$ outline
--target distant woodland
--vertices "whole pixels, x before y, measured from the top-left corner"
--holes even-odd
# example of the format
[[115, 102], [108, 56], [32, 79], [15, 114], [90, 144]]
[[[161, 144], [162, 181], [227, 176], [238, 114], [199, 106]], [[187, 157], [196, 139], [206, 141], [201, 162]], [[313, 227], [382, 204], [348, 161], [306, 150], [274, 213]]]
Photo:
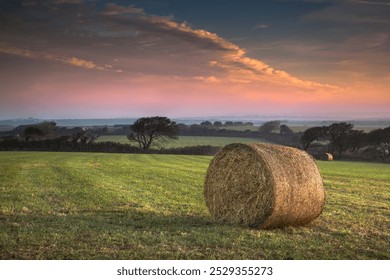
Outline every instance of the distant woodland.
[[[186, 136], [205, 136], [238, 137], [261, 139], [272, 143], [290, 146], [305, 150], [314, 156], [324, 153], [331, 153], [335, 159], [390, 162], [390, 126], [373, 130], [369, 132], [354, 129], [354, 125], [347, 122], [333, 123], [327, 126], [317, 126], [311, 127], [302, 132], [294, 132], [288, 125], [276, 120], [266, 122], [259, 126], [254, 126], [252, 122], [214, 121], [204, 121], [199, 124], [188, 125], [181, 123], [177, 124], [164, 117], [154, 117], [166, 121], [170, 126], [170, 137], [165, 137], [164, 132], [158, 132], [149, 141], [158, 141], [163, 138], [170, 141], [174, 141], [175, 137]], [[83, 152], [139, 153], [160, 153], [202, 155], [213, 155], [219, 151], [220, 147], [208, 146], [198, 146], [164, 149], [165, 148], [155, 149], [150, 145], [146, 148], [136, 141], [136, 137], [141, 139], [157, 129], [163, 129], [163, 124], [157, 122], [143, 123], [144, 127], [134, 126], [144, 117], [128, 125], [73, 127], [58, 126], [55, 122], [45, 122], [29, 125], [21, 125], [9, 131], [1, 132], [0, 137], [0, 150], [7, 151], [50, 151]], [[129, 139], [129, 144], [124, 144], [112, 142], [95, 142], [102, 135], [126, 135]]]

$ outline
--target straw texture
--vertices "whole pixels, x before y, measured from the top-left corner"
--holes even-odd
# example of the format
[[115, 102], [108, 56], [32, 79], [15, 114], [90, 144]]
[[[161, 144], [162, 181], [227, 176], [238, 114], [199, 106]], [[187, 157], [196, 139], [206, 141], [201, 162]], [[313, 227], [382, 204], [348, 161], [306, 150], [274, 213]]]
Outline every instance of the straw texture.
[[318, 168], [312, 157], [305, 152], [297, 149], [283, 146], [267, 144], [232, 144], [227, 146], [216, 155], [210, 164], [205, 180], [204, 194], [207, 207], [216, 221], [235, 223], [260, 228], [273, 228], [291, 225], [305, 225], [320, 215], [323, 209], [325, 201], [325, 194], [322, 179]]

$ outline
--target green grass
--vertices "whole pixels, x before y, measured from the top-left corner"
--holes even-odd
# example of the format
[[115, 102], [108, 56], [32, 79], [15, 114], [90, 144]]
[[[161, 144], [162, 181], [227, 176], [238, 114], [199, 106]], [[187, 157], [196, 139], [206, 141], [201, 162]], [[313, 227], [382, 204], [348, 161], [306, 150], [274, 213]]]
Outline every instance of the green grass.
[[235, 125], [233, 126], [222, 126], [218, 128], [221, 129], [231, 130], [242, 131], [248, 131], [246, 130], [253, 131], [257, 131], [259, 128], [259, 126], [241, 125]]
[[[228, 137], [223, 137], [201, 136], [179, 136], [179, 139], [168, 142], [161, 143], [157, 143], [153, 148], [158, 148], [162, 147], [167, 148], [173, 148], [189, 146], [205, 145], [209, 145], [222, 147], [229, 144], [234, 143], [245, 143], [262, 142], [266, 142], [265, 140], [252, 138]], [[110, 141], [125, 144], [138, 145], [134, 142], [130, 142], [125, 135], [113, 135], [111, 136], [100, 136], [97, 140], [97, 142], [103, 142]]]
[[384, 164], [341, 162], [318, 162], [324, 179], [327, 196], [326, 206], [321, 216], [307, 226], [270, 230], [258, 230], [232, 225], [223, 225], [214, 223], [208, 212], [203, 199], [203, 180], [211, 157], [195, 156], [125, 154], [17, 152], [0, 152], [0, 259], [390, 259], [390, 167]]

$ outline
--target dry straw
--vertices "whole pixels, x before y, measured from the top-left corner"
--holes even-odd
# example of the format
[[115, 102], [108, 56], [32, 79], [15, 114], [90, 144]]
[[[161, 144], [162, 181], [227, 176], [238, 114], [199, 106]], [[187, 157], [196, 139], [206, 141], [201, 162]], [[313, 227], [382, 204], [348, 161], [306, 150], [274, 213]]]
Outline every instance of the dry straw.
[[227, 146], [216, 155], [210, 164], [206, 177], [204, 194], [207, 207], [216, 221], [234, 223], [261, 228], [273, 228], [291, 225], [305, 225], [320, 215], [325, 203], [325, 194], [322, 179], [318, 168], [312, 157], [305, 152], [297, 149], [283, 146], [267, 144], [232, 144]]
[[328, 161], [332, 161], [333, 159], [333, 155], [329, 153], [321, 153], [323, 154], [318, 154], [316, 158], [319, 160]]

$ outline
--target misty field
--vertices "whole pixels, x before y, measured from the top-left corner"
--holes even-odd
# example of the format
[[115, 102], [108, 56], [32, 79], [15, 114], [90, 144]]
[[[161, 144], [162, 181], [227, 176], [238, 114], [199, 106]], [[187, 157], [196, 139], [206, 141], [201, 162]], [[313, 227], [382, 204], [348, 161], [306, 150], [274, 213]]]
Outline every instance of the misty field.
[[307, 226], [270, 230], [259, 230], [232, 225], [214, 223], [208, 212], [203, 199], [203, 180], [211, 157], [199, 156], [123, 154], [23, 152], [0, 152], [0, 259], [390, 259], [390, 167], [384, 164], [341, 162], [319, 162], [326, 189], [327, 203], [324, 211], [320, 217]]

